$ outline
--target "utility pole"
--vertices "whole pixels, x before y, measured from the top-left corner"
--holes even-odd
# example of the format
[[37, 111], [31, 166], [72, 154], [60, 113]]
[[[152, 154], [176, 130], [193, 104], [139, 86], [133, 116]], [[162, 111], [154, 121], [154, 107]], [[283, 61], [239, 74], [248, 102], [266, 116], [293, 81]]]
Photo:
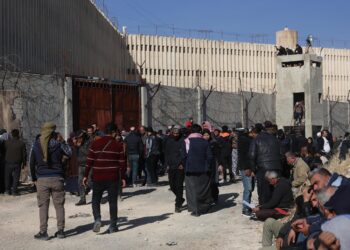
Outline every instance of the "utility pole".
[[200, 84], [200, 81], [199, 70], [196, 70], [196, 82], [197, 100], [197, 123], [200, 124], [202, 123], [202, 116], [203, 118], [202, 110], [202, 106], [203, 100], [202, 101], [203, 96], [202, 91]]

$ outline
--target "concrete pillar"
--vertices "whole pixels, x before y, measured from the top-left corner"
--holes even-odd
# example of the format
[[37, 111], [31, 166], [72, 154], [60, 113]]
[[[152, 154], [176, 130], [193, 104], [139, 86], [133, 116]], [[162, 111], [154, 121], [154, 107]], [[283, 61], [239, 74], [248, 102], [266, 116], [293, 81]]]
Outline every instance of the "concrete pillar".
[[72, 78], [68, 77], [66, 77], [64, 83], [64, 93], [65, 91], [64, 100], [64, 138], [69, 138], [70, 133], [73, 131], [73, 115], [72, 108], [73, 110], [72, 93], [73, 88], [72, 83]]
[[141, 94], [141, 125], [148, 125], [148, 110], [146, 104], [147, 106], [148, 97], [147, 88], [145, 87], [141, 87], [140, 96]]
[[202, 110], [203, 96], [202, 90], [200, 86], [199, 85], [196, 87], [197, 93], [197, 124], [202, 124], [203, 121], [202, 120], [203, 115], [201, 114], [203, 114]]

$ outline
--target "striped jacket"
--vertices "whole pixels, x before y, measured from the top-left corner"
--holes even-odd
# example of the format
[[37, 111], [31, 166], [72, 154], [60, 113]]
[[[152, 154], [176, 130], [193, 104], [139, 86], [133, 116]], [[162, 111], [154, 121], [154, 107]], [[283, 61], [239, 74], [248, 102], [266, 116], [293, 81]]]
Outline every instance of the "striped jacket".
[[93, 172], [92, 177], [93, 181], [118, 181], [119, 177], [124, 178], [126, 170], [126, 160], [125, 151], [122, 143], [118, 142], [113, 137], [109, 136], [105, 136], [100, 139], [93, 141], [90, 146], [86, 161], [85, 177], [88, 177], [91, 167]]

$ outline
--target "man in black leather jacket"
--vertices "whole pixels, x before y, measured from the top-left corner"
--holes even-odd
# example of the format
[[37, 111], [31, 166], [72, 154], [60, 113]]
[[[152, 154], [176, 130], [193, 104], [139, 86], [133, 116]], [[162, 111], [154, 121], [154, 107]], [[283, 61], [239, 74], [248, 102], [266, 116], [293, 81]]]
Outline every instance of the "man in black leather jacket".
[[[253, 171], [256, 175], [257, 181], [257, 187], [259, 202], [260, 205], [267, 202], [270, 200], [272, 192], [271, 187], [265, 178], [265, 174], [267, 170], [272, 170], [276, 171], [280, 176], [282, 170], [281, 164], [280, 143], [276, 137], [268, 133], [263, 130], [257, 135], [255, 139], [251, 142], [249, 150], [249, 155], [250, 165], [252, 169], [246, 171], [246, 175], [251, 175]], [[259, 131], [260, 129], [256, 130]]]

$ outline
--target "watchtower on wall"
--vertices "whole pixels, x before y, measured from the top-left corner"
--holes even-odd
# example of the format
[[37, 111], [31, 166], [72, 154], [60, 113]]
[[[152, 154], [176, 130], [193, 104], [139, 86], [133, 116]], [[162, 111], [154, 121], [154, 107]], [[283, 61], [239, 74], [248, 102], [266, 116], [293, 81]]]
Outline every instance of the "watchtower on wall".
[[320, 130], [323, 125], [322, 85], [322, 57], [312, 54], [293, 54], [291, 55], [280, 55], [276, 56], [276, 73], [277, 77], [276, 88], [276, 121], [279, 127], [282, 127], [286, 130], [294, 129], [305, 132], [306, 137], [314, 136]]

